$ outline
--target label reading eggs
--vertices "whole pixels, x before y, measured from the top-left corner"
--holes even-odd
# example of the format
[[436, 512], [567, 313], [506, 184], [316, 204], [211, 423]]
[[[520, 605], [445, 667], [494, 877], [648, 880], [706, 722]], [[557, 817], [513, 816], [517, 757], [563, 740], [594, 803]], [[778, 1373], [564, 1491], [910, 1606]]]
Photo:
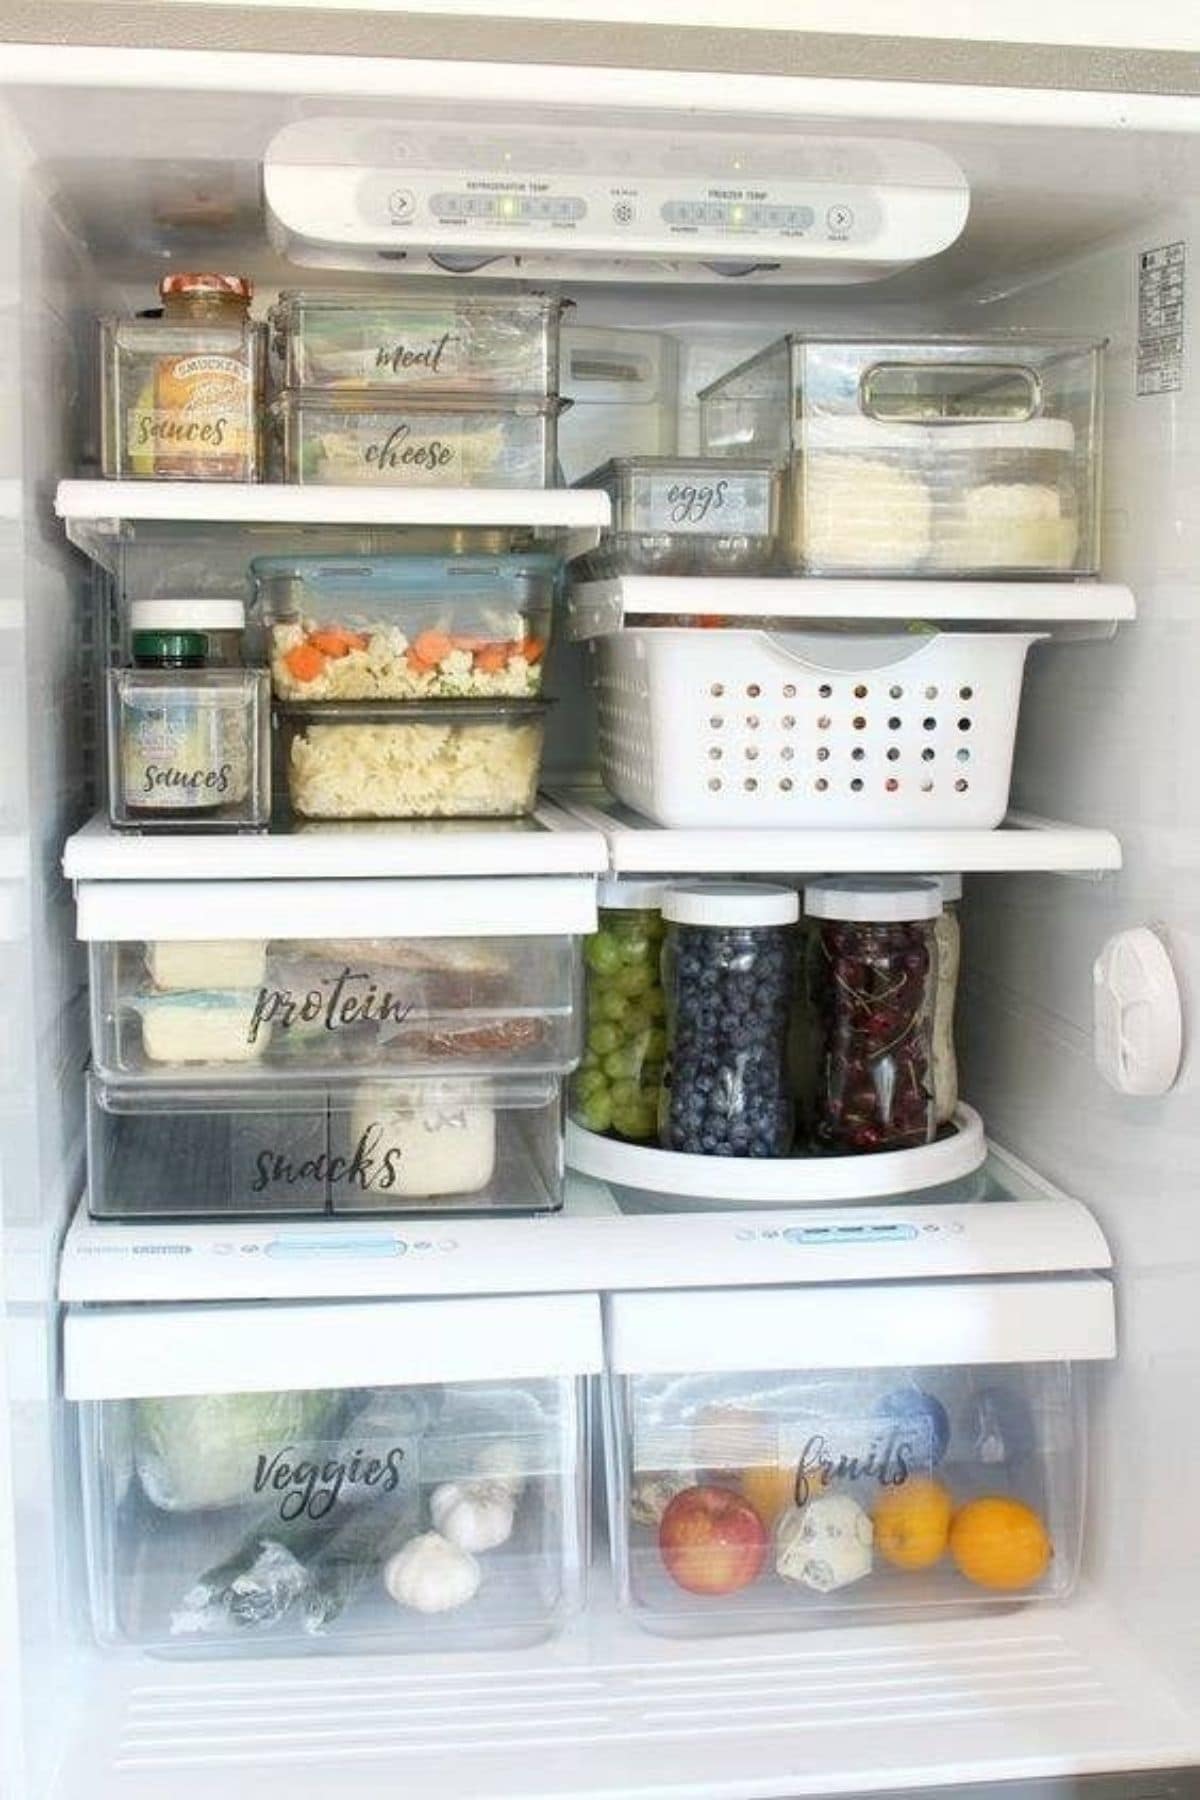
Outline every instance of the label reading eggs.
[[653, 475], [634, 482], [633, 529], [692, 534], [766, 536], [770, 530], [770, 481], [768, 477], [733, 474], [689, 478], [677, 475]]

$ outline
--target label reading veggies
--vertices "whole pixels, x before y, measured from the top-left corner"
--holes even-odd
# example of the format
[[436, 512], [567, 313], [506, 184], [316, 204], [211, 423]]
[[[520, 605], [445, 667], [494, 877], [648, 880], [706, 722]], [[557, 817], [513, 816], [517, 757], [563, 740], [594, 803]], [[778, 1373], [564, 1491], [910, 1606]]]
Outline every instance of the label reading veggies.
[[697, 534], [766, 535], [770, 529], [770, 484], [768, 478], [737, 475], [687, 479], [676, 476], [656, 475], [635, 486], [634, 529]]
[[418, 1473], [415, 1440], [355, 1442], [352, 1435], [345, 1445], [287, 1444], [257, 1452], [251, 1482], [253, 1494], [268, 1497], [282, 1522], [305, 1518], [316, 1521], [328, 1516], [340, 1502], [357, 1507], [371, 1500], [415, 1489]]

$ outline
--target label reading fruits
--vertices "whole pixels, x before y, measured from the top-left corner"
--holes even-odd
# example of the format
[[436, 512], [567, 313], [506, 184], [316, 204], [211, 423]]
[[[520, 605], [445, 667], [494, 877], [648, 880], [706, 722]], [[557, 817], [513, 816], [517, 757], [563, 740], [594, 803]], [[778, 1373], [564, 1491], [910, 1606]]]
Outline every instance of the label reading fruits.
[[815, 1426], [811, 1421], [781, 1423], [779, 1438], [779, 1463], [796, 1471], [796, 1503], [801, 1505], [833, 1484], [858, 1481], [875, 1482], [880, 1488], [899, 1487], [916, 1475], [930, 1473], [935, 1463], [933, 1431], [927, 1419], [890, 1420], [839, 1417], [826, 1420]]
[[672, 475], [654, 475], [635, 485], [633, 523], [635, 529], [690, 534], [734, 534], [752, 536], [768, 535], [770, 528], [770, 482], [766, 476], [735, 475], [690, 479]]

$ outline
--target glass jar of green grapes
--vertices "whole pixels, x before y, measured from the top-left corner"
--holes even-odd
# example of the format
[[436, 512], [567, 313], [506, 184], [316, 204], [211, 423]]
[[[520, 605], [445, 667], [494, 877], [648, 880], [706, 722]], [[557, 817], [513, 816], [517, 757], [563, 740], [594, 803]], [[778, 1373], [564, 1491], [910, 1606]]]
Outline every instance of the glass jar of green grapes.
[[570, 1099], [571, 1116], [586, 1129], [635, 1142], [656, 1141], [659, 1095], [666, 1046], [665, 1001], [659, 967], [664, 927], [659, 910], [666, 881], [613, 877], [602, 879], [598, 888], [599, 930], [584, 942], [586, 1039], [584, 1057], [572, 1080]]

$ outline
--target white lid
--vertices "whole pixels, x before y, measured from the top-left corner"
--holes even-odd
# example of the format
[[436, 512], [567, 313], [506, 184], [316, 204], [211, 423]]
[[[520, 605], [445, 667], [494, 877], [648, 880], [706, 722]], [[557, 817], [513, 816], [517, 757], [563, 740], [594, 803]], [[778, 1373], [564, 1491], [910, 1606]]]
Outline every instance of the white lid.
[[937, 879], [919, 879], [876, 877], [849, 877], [807, 886], [804, 895], [805, 912], [810, 917], [859, 922], [900, 922], [934, 919], [943, 911], [943, 894]]
[[943, 904], [951, 904], [961, 900], [963, 891], [963, 876], [959, 873], [941, 873], [935, 877], [941, 889]]
[[600, 877], [597, 886], [597, 904], [602, 909], [643, 909], [659, 911], [670, 882], [664, 877], [607, 875]]
[[665, 919], [685, 925], [747, 927], [788, 925], [800, 917], [799, 895], [791, 888], [766, 883], [740, 882], [697, 882], [668, 886], [662, 898], [662, 914]]
[[808, 417], [799, 422], [801, 442], [805, 449], [853, 449], [874, 450], [911, 447], [939, 451], [1051, 451], [1069, 455], [1074, 452], [1075, 432], [1070, 420], [1041, 418], [1022, 421], [977, 421], [969, 423], [952, 420], [936, 423], [855, 416]]
[[206, 629], [211, 630], [243, 630], [245, 626], [245, 607], [242, 601], [234, 598], [177, 597], [134, 600], [130, 608], [130, 624], [133, 631]]

